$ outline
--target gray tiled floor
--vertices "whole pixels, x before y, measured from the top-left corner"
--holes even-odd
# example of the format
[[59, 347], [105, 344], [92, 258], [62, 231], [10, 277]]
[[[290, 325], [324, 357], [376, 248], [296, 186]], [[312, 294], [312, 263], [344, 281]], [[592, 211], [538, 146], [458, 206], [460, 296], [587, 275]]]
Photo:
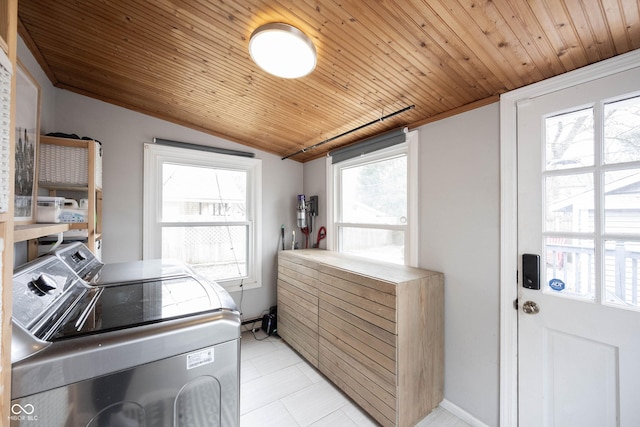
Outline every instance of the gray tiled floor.
[[[376, 426], [376, 423], [325, 378], [281, 340], [273, 336], [258, 341], [250, 331], [242, 334], [241, 355], [241, 427], [289, 427], [310, 426], [353, 427]], [[437, 408], [430, 415], [419, 423], [418, 427], [465, 427], [469, 426], [442, 408]], [[260, 339], [266, 336], [261, 330], [254, 335]]]

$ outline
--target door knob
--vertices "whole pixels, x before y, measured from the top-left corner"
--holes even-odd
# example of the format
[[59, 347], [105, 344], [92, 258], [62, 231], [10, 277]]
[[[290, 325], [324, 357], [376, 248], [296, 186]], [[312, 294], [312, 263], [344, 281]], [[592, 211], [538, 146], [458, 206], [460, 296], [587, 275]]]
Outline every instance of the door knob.
[[536, 314], [540, 312], [540, 308], [538, 304], [533, 301], [526, 301], [523, 305], [523, 309], [524, 313], [529, 314]]

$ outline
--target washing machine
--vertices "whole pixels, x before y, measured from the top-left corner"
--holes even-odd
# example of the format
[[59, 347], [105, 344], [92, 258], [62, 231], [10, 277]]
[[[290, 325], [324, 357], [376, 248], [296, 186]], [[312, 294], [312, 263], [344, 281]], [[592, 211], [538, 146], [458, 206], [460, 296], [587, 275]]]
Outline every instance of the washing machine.
[[100, 282], [97, 278], [106, 265], [97, 262], [85, 245], [39, 258], [15, 270], [13, 280], [11, 426], [166, 427], [239, 426], [240, 315], [234, 302], [223, 288], [196, 275], [184, 264], [159, 260], [128, 263], [106, 268], [109, 280]]

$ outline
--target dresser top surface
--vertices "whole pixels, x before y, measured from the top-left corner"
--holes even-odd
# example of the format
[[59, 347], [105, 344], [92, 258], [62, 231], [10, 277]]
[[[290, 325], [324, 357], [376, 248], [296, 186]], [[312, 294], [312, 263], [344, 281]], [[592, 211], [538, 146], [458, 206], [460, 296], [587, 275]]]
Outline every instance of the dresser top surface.
[[320, 249], [302, 249], [304, 250], [284, 251], [279, 252], [279, 256], [289, 259], [304, 259], [314, 262], [343, 270], [393, 283], [399, 283], [426, 278], [431, 276], [443, 274], [438, 272], [380, 261], [365, 258], [337, 252]]

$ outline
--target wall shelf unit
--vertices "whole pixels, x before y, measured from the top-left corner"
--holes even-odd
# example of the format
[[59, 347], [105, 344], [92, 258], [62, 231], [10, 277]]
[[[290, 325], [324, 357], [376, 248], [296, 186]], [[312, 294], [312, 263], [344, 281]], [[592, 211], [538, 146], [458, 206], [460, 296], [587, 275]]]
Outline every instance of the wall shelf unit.
[[42, 135], [40, 139], [39, 151], [40, 159], [38, 185], [40, 189], [46, 189], [50, 196], [61, 197], [77, 200], [86, 199], [87, 222], [67, 223], [67, 232], [77, 231], [75, 239], [79, 234], [86, 235], [86, 243], [90, 250], [100, 259], [101, 255], [102, 227], [102, 148], [99, 142], [92, 140], [85, 140], [55, 137]]

